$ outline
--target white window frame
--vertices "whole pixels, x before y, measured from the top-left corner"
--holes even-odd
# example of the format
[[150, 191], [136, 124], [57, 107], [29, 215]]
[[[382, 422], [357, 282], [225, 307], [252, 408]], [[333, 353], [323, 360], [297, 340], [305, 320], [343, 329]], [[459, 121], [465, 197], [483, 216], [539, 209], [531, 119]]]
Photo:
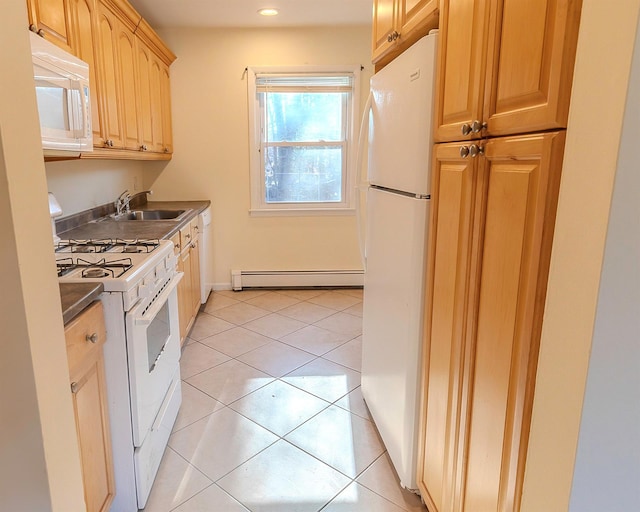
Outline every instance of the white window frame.
[[[360, 79], [361, 69], [359, 65], [333, 65], [329, 66], [306, 66], [260, 67], [252, 66], [247, 68], [250, 159], [251, 203], [250, 216], [271, 216], [355, 215], [354, 200], [355, 171], [357, 146], [357, 131], [360, 108]], [[353, 80], [353, 88], [347, 109], [346, 146], [346, 164], [343, 177], [343, 197], [341, 202], [279, 203], [266, 203], [264, 169], [262, 154], [262, 111], [256, 86], [256, 75], [267, 74], [284, 74], [303, 75], [312, 73], [352, 74]]]

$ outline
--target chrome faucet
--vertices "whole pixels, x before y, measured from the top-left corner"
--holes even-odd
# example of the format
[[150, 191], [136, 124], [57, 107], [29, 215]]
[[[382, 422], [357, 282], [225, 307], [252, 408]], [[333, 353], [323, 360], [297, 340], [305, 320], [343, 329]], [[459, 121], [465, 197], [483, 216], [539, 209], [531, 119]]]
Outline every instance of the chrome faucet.
[[131, 197], [127, 189], [116, 199], [115, 203], [116, 210], [116, 215], [119, 216], [124, 213], [129, 212], [130, 209], [129, 204], [131, 200]]

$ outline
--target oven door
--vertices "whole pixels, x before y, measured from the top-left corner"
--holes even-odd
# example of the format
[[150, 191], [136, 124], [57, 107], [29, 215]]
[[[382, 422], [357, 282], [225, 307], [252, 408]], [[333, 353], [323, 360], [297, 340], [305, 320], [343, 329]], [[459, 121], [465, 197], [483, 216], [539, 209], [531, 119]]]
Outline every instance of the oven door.
[[177, 292], [176, 287], [183, 274], [177, 272], [158, 293], [138, 304], [126, 314], [127, 348], [129, 363], [129, 371], [134, 447], [141, 446], [157, 415], [174, 375], [179, 368], [180, 350]]

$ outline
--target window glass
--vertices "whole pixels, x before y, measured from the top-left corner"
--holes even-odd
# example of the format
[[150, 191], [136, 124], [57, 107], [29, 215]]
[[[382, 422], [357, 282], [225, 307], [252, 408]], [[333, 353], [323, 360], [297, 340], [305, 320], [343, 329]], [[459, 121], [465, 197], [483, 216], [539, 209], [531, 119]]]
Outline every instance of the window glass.
[[249, 103], [252, 144], [251, 162], [252, 212], [273, 212], [333, 209], [350, 209], [351, 170], [354, 153], [354, 126], [359, 69], [353, 66], [343, 66], [344, 70], [293, 69], [256, 68], [250, 69]]

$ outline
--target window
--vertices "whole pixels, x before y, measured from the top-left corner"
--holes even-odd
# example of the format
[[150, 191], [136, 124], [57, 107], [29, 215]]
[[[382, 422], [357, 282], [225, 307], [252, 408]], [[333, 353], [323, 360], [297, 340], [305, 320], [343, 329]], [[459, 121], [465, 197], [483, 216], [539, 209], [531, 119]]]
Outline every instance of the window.
[[355, 153], [355, 106], [358, 102], [360, 68], [352, 66], [334, 68], [305, 67], [301, 68], [248, 68], [249, 89], [250, 157], [251, 175], [251, 213], [259, 215], [333, 213], [352, 213], [353, 182], [351, 177]]

